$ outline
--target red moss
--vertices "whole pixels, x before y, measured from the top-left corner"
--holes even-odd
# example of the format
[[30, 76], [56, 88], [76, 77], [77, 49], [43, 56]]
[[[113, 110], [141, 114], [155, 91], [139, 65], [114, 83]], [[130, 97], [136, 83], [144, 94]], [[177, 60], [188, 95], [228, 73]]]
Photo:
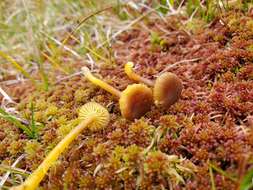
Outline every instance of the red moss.
[[[167, 47], [167, 52], [160, 48], [154, 49], [150, 40], [149, 31], [136, 29], [130, 30], [119, 36], [117, 40], [112, 47], [117, 57], [116, 62], [117, 68], [110, 66], [103, 66], [99, 74], [122, 90], [132, 82], [124, 75], [123, 66], [127, 61], [135, 61], [136, 69], [142, 76], [152, 79], [167, 67], [171, 67], [169, 71], [175, 73], [183, 82], [184, 87], [181, 99], [168, 109], [158, 109], [154, 106], [145, 117], [132, 123], [123, 119], [120, 115], [118, 104], [110, 95], [89, 84], [82, 78], [78, 76], [58, 84], [46, 94], [34, 93], [32, 99], [38, 101], [44, 101], [49, 105], [55, 105], [58, 109], [56, 114], [41, 120], [45, 126], [40, 132], [39, 149], [34, 155], [27, 156], [22, 165], [23, 169], [32, 170], [36, 168], [46, 154], [43, 152], [59, 141], [56, 133], [60, 126], [77, 117], [77, 110], [81, 104], [93, 100], [107, 106], [111, 113], [111, 120], [109, 125], [102, 131], [95, 133], [85, 132], [77, 138], [68, 151], [60, 158], [59, 162], [49, 173], [48, 177], [42, 183], [43, 189], [62, 189], [66, 187], [70, 189], [84, 188], [89, 189], [135, 189], [137, 184], [140, 189], [151, 189], [165, 187], [170, 187], [166, 178], [164, 165], [167, 155], [179, 155], [196, 164], [197, 170], [193, 175], [183, 175], [185, 183], [173, 184], [174, 189], [211, 189], [208, 160], [226, 172], [236, 175], [240, 173], [240, 161], [246, 155], [252, 158], [253, 144], [252, 135], [253, 96], [252, 69], [253, 53], [248, 48], [253, 39], [253, 32], [249, 27], [252, 17], [238, 11], [217, 18], [208, 26], [199, 33], [190, 34], [178, 29], [178, 19], [174, 18], [166, 21], [158, 20], [153, 20], [149, 27], [163, 36]], [[20, 138], [26, 142], [31, 143], [17, 128], [1, 120], [0, 139], [0, 160], [8, 160], [13, 154], [6, 150], [14, 141], [19, 146], [21, 142], [16, 142]], [[236, 189], [236, 183], [214, 171], [214, 178], [217, 189]], [[142, 151], [155, 139], [152, 149], [160, 153], [144, 155]], [[18, 109], [23, 113], [27, 112], [30, 118], [29, 107], [25, 104]], [[196, 61], [175, 64], [177, 61], [201, 58]], [[155, 138], [157, 134], [156, 127], [162, 128], [159, 140]], [[247, 167], [252, 167], [251, 163], [246, 163]], [[101, 165], [98, 170], [94, 176], [95, 169]], [[82, 94], [88, 88], [89, 92]], [[66, 120], [60, 119], [62, 115]], [[28, 98], [24, 103], [29, 103]], [[165, 30], [160, 30], [161, 26]], [[44, 109], [39, 111], [44, 113]]]

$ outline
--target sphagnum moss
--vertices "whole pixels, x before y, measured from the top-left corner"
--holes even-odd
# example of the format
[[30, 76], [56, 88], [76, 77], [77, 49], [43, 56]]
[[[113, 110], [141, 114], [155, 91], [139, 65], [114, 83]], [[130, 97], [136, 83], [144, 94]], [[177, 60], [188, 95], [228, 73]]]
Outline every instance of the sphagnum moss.
[[51, 151], [39, 166], [26, 180], [22, 185], [15, 187], [11, 188], [14, 190], [32, 190], [36, 189], [41, 181], [44, 177], [47, 172], [52, 165], [75, 138], [86, 128], [91, 129], [89, 130], [95, 131], [99, 130], [107, 125], [109, 121], [109, 114], [107, 110], [99, 104], [92, 102], [86, 104], [80, 109], [79, 116], [81, 123], [76, 127], [57, 144], [55, 148]]
[[[158, 73], [166, 67], [178, 61], [185, 60], [182, 64], [174, 65], [171, 71], [179, 76], [184, 82], [184, 87], [181, 99], [168, 109], [164, 110], [153, 107], [143, 120], [147, 123], [155, 127], [161, 126], [166, 129], [160, 139], [150, 150], [149, 157], [142, 157], [140, 153], [150, 142], [150, 133], [145, 133], [146, 127], [131, 127], [130, 122], [120, 117], [118, 108], [113, 104], [111, 124], [99, 132], [85, 132], [85, 136], [81, 136], [71, 145], [71, 150], [64, 154], [42, 183], [40, 189], [120, 189], [168, 189], [172, 187], [176, 190], [184, 189], [212, 189], [207, 163], [209, 159], [219, 170], [213, 170], [213, 178], [216, 189], [228, 190], [237, 188], [239, 181], [234, 181], [224, 175], [224, 171], [237, 179], [243, 177], [252, 166], [252, 128], [248, 123], [247, 118], [252, 115], [252, 55], [247, 47], [252, 43], [252, 29], [247, 26], [247, 22], [252, 20], [252, 14], [237, 10], [225, 15], [222, 15], [197, 33], [193, 34], [180, 31], [173, 27], [175, 22], [180, 23], [178, 19], [163, 17], [166, 19], [166, 23], [160, 19], [151, 19], [148, 26], [150, 30], [161, 31], [165, 38], [172, 41], [167, 52], [150, 51], [149, 32], [144, 29], [139, 30], [137, 24], [134, 30], [130, 30], [117, 38], [116, 43], [112, 43], [113, 50], [117, 51], [117, 66], [123, 68], [125, 62], [130, 59], [138, 63], [140, 75], [153, 75]], [[86, 82], [84, 78], [75, 77], [59, 84], [47, 94], [37, 94], [36, 99], [40, 100], [45, 99], [47, 105], [56, 105], [59, 109], [56, 116], [44, 121], [45, 127], [41, 132], [42, 142], [39, 137], [40, 146], [39, 151], [35, 151], [33, 157], [27, 155], [18, 167], [32, 171], [37, 167], [49, 146], [57, 143], [57, 135], [54, 141], [50, 140], [52, 132], [77, 117], [76, 110], [81, 105], [80, 98], [73, 95], [77, 89], [92, 89], [95, 85]], [[183, 166], [185, 161], [193, 162], [198, 169], [194, 174], [179, 171], [185, 182], [176, 184], [163, 170], [158, 176], [157, 170], [151, 170], [155, 165], [147, 166], [162, 157], [161, 154], [168, 155], [175, 155], [184, 157]], [[31, 142], [21, 131], [5, 121], [1, 120], [0, 155], [1, 164], [11, 165], [17, 157], [12, 155], [8, 150], [11, 144], [19, 138]], [[101, 75], [108, 78], [113, 85], [123, 88], [130, 82], [125, 76], [122, 69], [102, 68]], [[94, 100], [106, 106], [113, 101], [110, 95], [101, 90], [94, 90], [83, 97], [83, 103]], [[117, 153], [117, 159], [108, 159], [114, 152], [115, 146], [122, 146]], [[13, 179], [18, 179], [13, 173], [4, 185], [11, 186]], [[67, 92], [72, 94], [68, 98], [62, 96], [66, 88], [72, 88]], [[245, 167], [241, 161], [245, 155], [250, 157]], [[186, 60], [199, 58], [203, 58], [199, 61], [193, 63]], [[229, 23], [231, 17], [236, 21], [231, 27]], [[94, 177], [94, 171], [97, 166], [104, 166], [98, 169]], [[26, 100], [22, 100], [25, 106], [30, 102]], [[134, 124], [143, 125], [138, 120]], [[65, 115], [66, 120], [58, 118]], [[24, 113], [22, 107], [19, 113]], [[98, 144], [104, 144], [97, 149]], [[158, 155], [152, 153], [159, 151]], [[128, 148], [131, 155], [127, 154]]]

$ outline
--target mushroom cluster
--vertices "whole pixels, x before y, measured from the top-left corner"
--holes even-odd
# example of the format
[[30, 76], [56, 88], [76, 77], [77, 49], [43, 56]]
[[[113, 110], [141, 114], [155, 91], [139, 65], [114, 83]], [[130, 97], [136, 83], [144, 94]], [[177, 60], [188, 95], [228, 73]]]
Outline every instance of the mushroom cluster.
[[136, 84], [128, 85], [126, 89], [125, 90], [121, 92], [115, 88], [103, 81], [95, 77], [90, 71], [87, 67], [83, 67], [82, 70], [84, 75], [89, 81], [107, 91], [113, 95], [119, 98], [119, 105], [121, 112], [122, 116], [127, 119], [132, 120], [137, 119], [141, 117], [147, 112], [150, 110], [153, 103], [153, 99], [152, 90], [145, 85], [143, 84]]
[[177, 75], [174, 74], [170, 72], [166, 72], [162, 74], [154, 81], [144, 78], [140, 76], [133, 71], [133, 66], [135, 65], [131, 62], [129, 62], [125, 64], [125, 72], [128, 76], [132, 80], [140, 82], [152, 87], [153, 87], [153, 96], [156, 106], [160, 106], [166, 108], [170, 107], [173, 104], [180, 98], [183, 87], [182, 82]]
[[[156, 106], [160, 107], [169, 108], [173, 104], [180, 98], [183, 87], [182, 82], [177, 75], [170, 72], [166, 72], [162, 74], [154, 81], [144, 78], [135, 73], [133, 69], [134, 64], [132, 62], [128, 62], [125, 66], [125, 72], [129, 78], [135, 81], [143, 83], [144, 84], [133, 84], [129, 85], [125, 90], [121, 92], [115, 88], [108, 84], [102, 80], [95, 77], [91, 72], [88, 67], [83, 67], [82, 71], [84, 75], [89, 81], [107, 91], [113, 95], [119, 98], [119, 105], [121, 112], [122, 116], [127, 119], [132, 120], [137, 119], [141, 117], [150, 110], [153, 103], [154, 102]], [[153, 94], [151, 89], [146, 86], [153, 86]]]

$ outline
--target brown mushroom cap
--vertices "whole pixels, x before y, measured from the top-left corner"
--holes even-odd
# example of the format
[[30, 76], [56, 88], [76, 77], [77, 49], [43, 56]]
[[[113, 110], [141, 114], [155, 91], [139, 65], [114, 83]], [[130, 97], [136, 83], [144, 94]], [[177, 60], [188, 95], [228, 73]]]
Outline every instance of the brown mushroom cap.
[[183, 87], [182, 82], [178, 77], [178, 76], [174, 74], [169, 72], [166, 72], [162, 74], [156, 79], [154, 87], [154, 97], [155, 103], [157, 106], [161, 106], [167, 108], [173, 104], [180, 98]]
[[146, 86], [142, 84], [132, 84], [134, 85], [130, 85], [122, 92], [121, 97], [119, 101], [119, 104], [122, 116], [130, 120], [138, 119], [151, 109], [151, 106], [153, 102], [152, 90]]

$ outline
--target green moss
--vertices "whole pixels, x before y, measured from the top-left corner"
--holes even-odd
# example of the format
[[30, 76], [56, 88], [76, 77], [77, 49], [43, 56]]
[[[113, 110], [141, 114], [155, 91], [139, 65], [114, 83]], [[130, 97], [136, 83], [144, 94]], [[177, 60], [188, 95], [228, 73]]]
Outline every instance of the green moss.
[[62, 138], [68, 134], [74, 127], [80, 123], [80, 120], [79, 119], [76, 119], [69, 121], [66, 123], [61, 125], [57, 130], [57, 135]]
[[158, 33], [154, 32], [151, 32], [150, 36], [150, 40], [153, 45], [160, 45], [161, 40], [162, 40]]
[[79, 184], [80, 188], [83, 188], [94, 189], [95, 183], [94, 185], [93, 176], [89, 174], [85, 174], [84, 176], [80, 178]]
[[109, 175], [103, 175], [101, 176], [97, 176], [95, 179], [95, 183], [98, 188], [103, 189], [108, 189], [106, 188], [110, 185], [107, 185], [110, 183], [110, 179]]
[[177, 120], [177, 119], [175, 115], [165, 115], [161, 117], [160, 118], [160, 124], [166, 127], [167, 128], [172, 128], [170, 129], [174, 128], [178, 128], [180, 127], [176, 120]]
[[194, 172], [189, 168], [187, 168], [182, 165], [183, 159], [180, 159], [178, 156], [174, 155], [168, 155], [159, 151], [152, 151], [154, 152], [149, 152], [147, 156], [145, 161], [144, 168], [145, 172], [149, 174], [152, 173], [157, 173], [163, 176], [168, 176], [170, 180], [171, 180], [173, 184], [177, 184], [180, 182], [184, 183], [184, 181], [183, 176], [179, 173], [181, 172], [190, 173]]
[[159, 151], [156, 151], [148, 153], [145, 164], [145, 170], [147, 173], [156, 172], [160, 173], [164, 171], [166, 171], [167, 164], [168, 160], [167, 155]]
[[12, 142], [8, 148], [8, 150], [10, 154], [15, 156], [20, 153], [23, 153], [24, 149], [23, 151], [24, 144], [25, 142], [21, 140], [16, 140], [18, 141], [12, 141]]
[[24, 148], [25, 152], [28, 156], [35, 156], [39, 149], [40, 151], [42, 147], [42, 146], [38, 141], [34, 140], [31, 140], [27, 141]]
[[24, 110], [26, 106], [26, 102], [24, 101], [20, 102], [17, 106], [17, 109], [20, 110]]
[[122, 165], [121, 159], [122, 159], [124, 152], [124, 147], [120, 146], [116, 146], [112, 152], [111, 156], [110, 156], [109, 160], [111, 167], [115, 169], [116, 170], [120, 169]]
[[75, 101], [80, 104], [83, 103], [87, 102], [88, 99], [92, 91], [93, 90], [87, 89], [77, 89], [79, 90], [75, 91], [74, 98], [75, 96]]
[[228, 25], [231, 29], [235, 30], [234, 29], [238, 28], [239, 25], [240, 27], [240, 20], [235, 16], [233, 16], [233, 17], [229, 19]]
[[193, 19], [187, 22], [186, 25], [182, 26], [181, 29], [184, 29], [193, 33], [194, 34], [198, 33], [199, 31], [203, 30], [204, 27], [206, 23], [202, 20], [197, 18], [193, 18]]
[[140, 120], [137, 120], [133, 123], [130, 125], [129, 130], [130, 132], [137, 133], [145, 133], [145, 132], [150, 134], [154, 131], [154, 127], [150, 125], [143, 119], [138, 119]]
[[123, 160], [127, 163], [125, 164], [128, 165], [131, 163], [137, 163], [141, 155], [141, 153], [143, 149], [143, 148], [140, 147], [134, 144], [135, 145], [131, 145], [127, 147], [126, 146], [125, 152], [123, 156]]
[[67, 91], [66, 94], [65, 94], [60, 97], [62, 101], [67, 102], [71, 102], [73, 98], [72, 94], [69, 94]]
[[252, 44], [248, 46], [247, 49], [249, 51], [253, 52], [253, 44]]
[[58, 112], [58, 108], [54, 105], [49, 105], [46, 110], [44, 114], [46, 116], [44, 117], [55, 116]]
[[231, 72], [234, 74], [236, 74], [240, 72], [240, 67], [238, 66], [234, 66], [236, 67], [231, 68]]
[[7, 140], [5, 139], [1, 141], [0, 144], [0, 157], [5, 158], [3, 157], [7, 157], [7, 155], [8, 155], [6, 151], [6, 146], [7, 148], [9, 144]]
[[224, 40], [224, 36], [222, 35], [216, 35], [213, 37], [214, 41], [218, 42], [222, 42], [220, 41]]
[[61, 117], [60, 115], [56, 121], [56, 123], [60, 126], [67, 124], [68, 120], [65, 115], [61, 115]]
[[246, 23], [246, 28], [251, 31], [253, 31], [253, 20], [248, 20]]
[[34, 117], [35, 121], [43, 123], [44, 121], [45, 123], [44, 118], [43, 112], [39, 111], [38, 111], [34, 113]]
[[[6, 139], [5, 137], [6, 141], [8, 138], [8, 141], [13, 142], [11, 141], [15, 141], [19, 139], [19, 134], [18, 134], [16, 130], [19, 130], [20, 129], [18, 129], [14, 126], [10, 126], [12, 127], [8, 127], [4, 128], [4, 131], [6, 135]], [[15, 130], [13, 129], [17, 129]]]
[[26, 108], [26, 109], [22, 111], [22, 117], [27, 120], [30, 120], [31, 112], [30, 110]]
[[[66, 108], [66, 105], [63, 106], [65, 107], [60, 108], [58, 111], [58, 115], [63, 116], [68, 120], [72, 120], [75, 116], [76, 118], [76, 112], [73, 112], [73, 109], [72, 109]], [[73, 104], [72, 107], [73, 108]]]
[[107, 153], [107, 148], [106, 144], [101, 143], [99, 144], [95, 147], [94, 147], [93, 151], [94, 155], [102, 157], [106, 155]]
[[36, 101], [35, 106], [36, 110], [40, 110], [41, 111], [46, 110], [46, 109], [48, 105], [48, 103], [44, 100], [43, 99], [41, 100]]

